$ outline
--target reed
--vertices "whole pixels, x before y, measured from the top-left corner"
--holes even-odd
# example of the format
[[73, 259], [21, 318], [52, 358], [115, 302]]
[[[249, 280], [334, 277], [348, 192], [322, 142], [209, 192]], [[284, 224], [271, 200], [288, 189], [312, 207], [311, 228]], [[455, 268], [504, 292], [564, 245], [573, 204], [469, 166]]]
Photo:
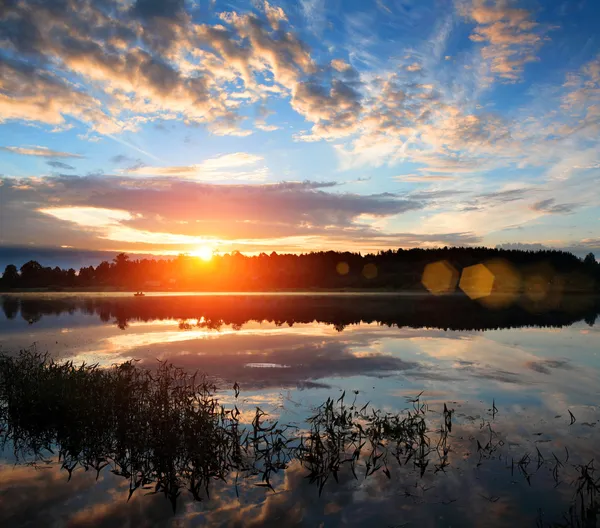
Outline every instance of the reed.
[[[301, 428], [276, 422], [257, 406], [251, 423], [242, 423], [238, 406], [239, 385], [233, 385], [234, 403], [227, 407], [219, 402], [216, 385], [204, 375], [188, 373], [165, 362], [158, 362], [156, 370], [141, 369], [133, 360], [110, 368], [56, 361], [31, 349], [14, 356], [0, 355], [0, 444], [13, 450], [18, 462], [47, 466], [57, 459], [70, 478], [76, 469], [95, 470], [97, 477], [105, 469], [129, 481], [129, 499], [138, 489], [164, 494], [175, 510], [182, 491], [187, 490], [196, 501], [209, 498], [212, 482], [220, 481], [237, 486], [240, 479], [250, 480], [254, 485], [274, 490], [273, 476], [285, 470], [294, 460], [301, 464], [321, 495], [328, 480], [337, 480], [344, 469], [356, 479], [365, 479], [381, 471], [388, 479], [405, 477], [410, 473], [421, 478], [452, 470], [454, 411], [446, 405], [433, 421], [434, 412], [422, 398], [422, 393], [408, 401], [408, 408], [395, 414], [357, 403], [357, 390], [350, 400], [345, 392], [335, 400], [331, 398], [313, 410]], [[475, 468], [492, 459], [503, 462], [505, 467], [531, 485], [533, 475], [550, 472], [556, 485], [563, 483], [574, 488], [570, 509], [558, 523], [546, 524], [540, 512], [539, 526], [590, 526], [600, 511], [600, 480], [592, 462], [573, 461], [567, 447], [563, 453], [526, 452], [516, 459], [495, 429], [498, 410], [494, 401], [486, 419], [482, 418], [478, 434], [472, 437]], [[484, 497], [494, 503], [498, 497]]]

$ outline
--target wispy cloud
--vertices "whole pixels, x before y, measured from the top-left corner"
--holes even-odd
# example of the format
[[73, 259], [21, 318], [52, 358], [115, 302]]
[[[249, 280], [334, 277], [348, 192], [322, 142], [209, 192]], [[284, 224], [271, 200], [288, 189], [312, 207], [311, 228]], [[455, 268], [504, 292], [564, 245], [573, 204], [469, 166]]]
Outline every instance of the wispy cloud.
[[53, 160], [49, 160], [45, 163], [50, 166], [57, 169], [70, 170], [75, 170], [75, 167], [66, 163], [58, 161]]
[[200, 163], [186, 166], [149, 166], [142, 164], [121, 170], [121, 172], [130, 175], [136, 175], [179, 178], [200, 181], [231, 180], [239, 180], [260, 181], [266, 179], [269, 170], [265, 167], [258, 167], [251, 170], [240, 170], [240, 168], [254, 165], [263, 160], [261, 156], [240, 152], [223, 155], [208, 159]]
[[26, 146], [22, 147], [12, 146], [1, 146], [0, 150], [27, 156], [33, 156], [49, 158], [85, 158], [82, 155], [53, 150], [42, 146]]
[[326, 0], [300, 0], [300, 6], [302, 14], [312, 31], [318, 34], [323, 31], [326, 21], [326, 15], [325, 6]]
[[569, 203], [557, 204], [555, 199], [546, 199], [534, 203], [531, 207], [533, 211], [539, 211], [551, 214], [564, 214], [571, 213], [577, 207], [575, 204]]
[[104, 227], [116, 225], [123, 220], [131, 220], [133, 217], [128, 211], [122, 210], [92, 207], [72, 206], [68, 207], [41, 208], [37, 210], [44, 214], [50, 215], [60, 220], [73, 222], [85, 227]]
[[434, 182], [451, 181], [456, 179], [456, 177], [448, 175], [438, 174], [414, 174], [410, 174], [400, 175], [393, 177], [394, 180], [402, 182], [411, 182], [415, 183], [428, 182]]

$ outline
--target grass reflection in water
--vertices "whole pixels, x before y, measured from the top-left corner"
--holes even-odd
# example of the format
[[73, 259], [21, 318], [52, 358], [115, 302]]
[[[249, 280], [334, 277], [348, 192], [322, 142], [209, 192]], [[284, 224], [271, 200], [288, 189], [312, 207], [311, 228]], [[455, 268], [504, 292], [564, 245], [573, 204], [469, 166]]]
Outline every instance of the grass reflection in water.
[[[514, 479], [520, 477], [530, 484], [537, 473], [549, 474], [555, 485], [565, 483], [573, 488], [573, 499], [562, 520], [553, 526], [594, 526], [599, 509], [600, 480], [591, 461], [584, 463], [565, 447], [564, 452], [543, 451], [539, 448], [516, 457], [494, 425], [497, 409], [494, 402], [488, 416], [468, 438], [453, 435], [453, 411], [446, 403], [438, 414], [418, 396], [410, 400], [410, 408], [395, 414], [357, 403], [357, 394], [328, 400], [317, 408], [302, 427], [279, 424], [256, 407], [251, 423], [243, 423], [237, 403], [225, 408], [216, 397], [216, 386], [206, 378], [161, 362], [154, 371], [138, 368], [132, 361], [106, 369], [93, 365], [76, 366], [71, 362], [59, 363], [30, 349], [14, 357], [0, 355], [0, 443], [13, 449], [18, 462], [44, 466], [57, 457], [70, 478], [75, 469], [95, 470], [99, 476], [104, 467], [129, 481], [129, 499], [138, 488], [166, 495], [175, 510], [181, 491], [187, 489], [196, 501], [209, 497], [211, 482], [219, 480], [236, 486], [240, 479], [251, 479], [255, 485], [275, 490], [274, 476], [296, 461], [305, 469], [307, 478], [318, 487], [319, 495], [329, 479], [337, 481], [340, 473], [347, 470], [358, 480], [380, 472], [388, 478], [431, 477], [469, 464], [478, 468], [487, 460], [500, 461]], [[456, 456], [469, 442], [473, 457]], [[240, 387], [236, 384], [233, 389], [236, 403]], [[545, 526], [541, 513], [538, 525]], [[498, 497], [484, 497], [493, 503]]]

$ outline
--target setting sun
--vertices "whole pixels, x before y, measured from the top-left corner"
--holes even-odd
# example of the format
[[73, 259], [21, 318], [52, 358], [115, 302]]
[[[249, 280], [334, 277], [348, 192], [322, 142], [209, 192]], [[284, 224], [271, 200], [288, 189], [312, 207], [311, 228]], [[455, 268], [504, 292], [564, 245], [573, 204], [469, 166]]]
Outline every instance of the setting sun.
[[191, 255], [202, 259], [203, 260], [208, 261], [212, 259], [213, 255], [213, 250], [211, 247], [207, 246], [203, 246], [198, 248], [192, 252], [191, 251]]

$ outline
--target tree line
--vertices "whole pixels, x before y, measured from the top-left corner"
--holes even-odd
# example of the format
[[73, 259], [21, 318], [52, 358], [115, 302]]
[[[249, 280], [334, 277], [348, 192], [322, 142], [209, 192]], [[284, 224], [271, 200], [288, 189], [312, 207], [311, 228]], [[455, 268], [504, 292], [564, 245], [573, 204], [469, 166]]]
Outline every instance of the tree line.
[[355, 252], [326, 251], [301, 254], [264, 254], [249, 256], [236, 252], [213, 256], [209, 262], [187, 255], [180, 255], [171, 259], [134, 259], [124, 253], [118, 254], [111, 262], [103, 261], [96, 266], [83, 267], [78, 270], [46, 267], [36, 261], [28, 261], [19, 268], [13, 264], [7, 265], [0, 281], [1, 290], [40, 288], [53, 289], [96, 288], [111, 288], [123, 290], [226, 291], [259, 291], [279, 289], [344, 288], [357, 288], [407, 290], [424, 290], [421, 280], [426, 264], [444, 260], [459, 270], [491, 260], [502, 259], [524, 274], [542, 274], [549, 282], [560, 275], [566, 288], [573, 291], [596, 291], [600, 284], [600, 266], [591, 252], [583, 260], [571, 253], [558, 250], [527, 251], [480, 247], [446, 247], [433, 249], [404, 249], [381, 251], [375, 254], [362, 255]]

